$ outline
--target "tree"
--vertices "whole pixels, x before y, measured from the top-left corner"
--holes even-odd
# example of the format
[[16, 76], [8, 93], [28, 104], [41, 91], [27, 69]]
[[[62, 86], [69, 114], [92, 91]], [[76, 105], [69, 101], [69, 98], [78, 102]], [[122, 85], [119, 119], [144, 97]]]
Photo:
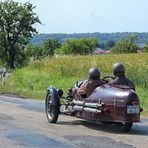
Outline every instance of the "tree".
[[16, 61], [18, 61], [17, 58], [21, 56], [17, 55], [21, 53], [16, 47], [20, 47], [18, 48], [23, 49], [23, 46], [27, 44], [29, 41], [37, 32], [33, 25], [36, 23], [41, 23], [37, 15], [33, 12], [34, 6], [28, 2], [23, 4], [21, 3], [15, 2], [11, 0], [7, 0], [3, 2], [0, 2], [0, 41], [1, 53], [3, 53], [3, 56], [1, 56], [1, 59], [6, 62], [7, 66], [11, 68], [15, 68], [17, 66]]
[[135, 43], [134, 43], [137, 38], [138, 37], [134, 34], [130, 35], [128, 38], [124, 39], [123, 39], [116, 44], [112, 49], [112, 52], [115, 53], [137, 53], [138, 47]]
[[15, 60], [16, 58], [15, 62], [15, 66], [19, 68], [26, 65], [27, 64], [29, 60], [29, 56], [27, 56], [24, 46], [23, 48], [21, 48], [17, 46], [16, 45], [15, 49], [17, 53], [16, 56]]
[[115, 42], [110, 40], [108, 40], [105, 45], [105, 48], [108, 49], [113, 48], [111, 47], [115, 46]]
[[105, 47], [104, 43], [100, 43], [99, 46], [99, 48], [104, 49], [105, 49]]
[[57, 54], [66, 54], [81, 55], [92, 54], [95, 48], [99, 46], [99, 45], [98, 41], [94, 38], [88, 38], [90, 39], [82, 38], [80, 39], [69, 39], [65, 41], [61, 47], [60, 49], [59, 47], [56, 51]]
[[59, 41], [55, 39], [49, 39], [51, 40], [46, 40], [43, 45], [43, 55], [46, 56], [53, 56], [54, 54], [55, 49], [60, 48], [61, 47], [61, 43], [57, 42]]
[[27, 57], [32, 58], [34, 60], [42, 59], [44, 57], [43, 54], [43, 48], [40, 44], [40, 46], [34, 46], [29, 44], [25, 46], [25, 50], [27, 54]]
[[147, 42], [144, 48], [144, 52], [148, 52], [148, 44]]

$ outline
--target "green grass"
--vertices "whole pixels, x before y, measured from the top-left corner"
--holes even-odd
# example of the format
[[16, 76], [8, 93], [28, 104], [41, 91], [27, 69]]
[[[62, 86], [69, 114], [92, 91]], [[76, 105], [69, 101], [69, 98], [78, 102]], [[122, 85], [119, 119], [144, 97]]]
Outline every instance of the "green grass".
[[51, 58], [47, 58], [43, 60], [39, 61], [31, 61], [28, 66], [21, 69], [15, 70], [9, 77], [6, 83], [6, 86], [0, 87], [0, 92], [7, 92], [16, 93], [30, 98], [41, 99], [45, 98], [47, 88], [52, 85], [65, 90], [65, 91], [70, 87], [78, 80], [83, 79], [87, 79], [87, 74], [90, 67], [98, 67], [101, 71], [101, 77], [110, 74], [112, 75], [112, 68], [114, 63], [119, 62], [124, 63], [126, 70], [126, 76], [135, 82], [136, 90], [140, 99], [142, 106], [145, 110], [144, 114], [147, 113], [148, 115], [148, 93], [147, 95], [148, 89], [148, 54], [140, 53], [142, 54], [126, 54], [110, 55], [106, 55], [74, 56], [62, 56]]

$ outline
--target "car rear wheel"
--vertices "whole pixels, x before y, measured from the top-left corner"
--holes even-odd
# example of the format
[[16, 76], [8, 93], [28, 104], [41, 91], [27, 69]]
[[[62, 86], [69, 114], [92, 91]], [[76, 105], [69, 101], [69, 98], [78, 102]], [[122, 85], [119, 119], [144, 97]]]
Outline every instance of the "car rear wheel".
[[58, 119], [59, 113], [59, 104], [54, 104], [53, 106], [53, 102], [52, 104], [54, 98], [50, 92], [48, 92], [45, 100], [45, 106], [46, 116], [48, 120], [48, 122], [52, 123], [56, 123]]
[[133, 123], [131, 122], [124, 122], [126, 123], [119, 122], [121, 123], [116, 123], [117, 127], [120, 132], [127, 132], [131, 130]]

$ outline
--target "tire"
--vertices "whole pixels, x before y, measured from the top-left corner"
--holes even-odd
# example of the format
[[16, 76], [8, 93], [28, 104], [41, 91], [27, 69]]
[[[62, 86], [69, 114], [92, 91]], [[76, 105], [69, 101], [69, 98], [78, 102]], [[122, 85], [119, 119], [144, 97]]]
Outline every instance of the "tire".
[[121, 123], [116, 123], [116, 125], [119, 131], [122, 132], [127, 132], [131, 130], [133, 123], [131, 122], [124, 122], [126, 123], [119, 122]]
[[45, 100], [45, 106], [46, 116], [49, 123], [56, 123], [58, 119], [59, 113], [59, 107], [60, 109], [58, 102], [54, 103], [54, 105], [51, 103], [54, 101], [54, 97], [52, 93], [48, 92]]

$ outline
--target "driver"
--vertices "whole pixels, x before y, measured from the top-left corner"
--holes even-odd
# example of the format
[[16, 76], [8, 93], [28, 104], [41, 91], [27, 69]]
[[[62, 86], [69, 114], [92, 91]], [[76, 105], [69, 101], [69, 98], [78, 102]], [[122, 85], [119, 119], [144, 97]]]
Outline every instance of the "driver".
[[122, 85], [127, 86], [135, 91], [135, 87], [133, 82], [127, 78], [126, 79], [125, 73], [125, 69], [123, 64], [119, 63], [115, 63], [113, 67], [113, 72], [115, 77], [116, 78], [108, 83], [108, 84], [116, 86], [118, 86]]
[[85, 98], [89, 96], [93, 91], [95, 88], [104, 84], [106, 84], [106, 82], [104, 82], [104, 81], [100, 79], [100, 72], [98, 68], [90, 68], [88, 74], [88, 80], [84, 81], [83, 83], [77, 91], [77, 95], [79, 95]]

